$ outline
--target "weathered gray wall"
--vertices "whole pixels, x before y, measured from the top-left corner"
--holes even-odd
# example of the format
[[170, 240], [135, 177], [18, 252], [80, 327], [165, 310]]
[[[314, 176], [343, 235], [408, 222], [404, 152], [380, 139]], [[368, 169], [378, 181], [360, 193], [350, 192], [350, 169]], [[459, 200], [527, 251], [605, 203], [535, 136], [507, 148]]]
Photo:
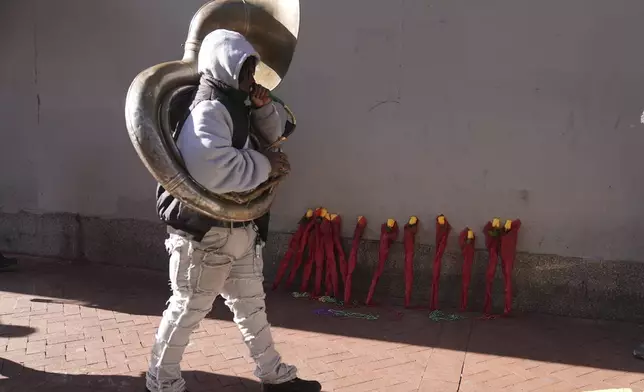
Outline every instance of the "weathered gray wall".
[[[358, 213], [371, 219], [370, 235], [374, 235], [380, 222], [390, 216], [403, 220], [412, 213], [427, 221], [438, 213], [446, 213], [455, 227], [480, 226], [493, 215], [523, 219], [525, 229], [519, 246], [523, 251], [615, 260], [644, 261], [644, 202], [641, 110], [644, 105], [643, 1], [639, 0], [433, 0], [351, 0], [302, 0], [302, 22], [299, 46], [290, 72], [279, 92], [298, 114], [299, 133], [287, 145], [295, 172], [282, 189], [275, 210], [274, 231], [290, 230], [307, 207], [322, 204], [345, 215], [350, 223]], [[38, 213], [66, 212], [89, 216], [154, 220], [153, 183], [136, 156], [124, 129], [123, 111], [124, 95], [134, 75], [149, 65], [180, 57], [190, 17], [203, 1], [141, 0], [2, 0], [0, 8], [0, 211], [10, 215], [22, 210]], [[2, 236], [15, 236], [16, 227], [3, 226]], [[428, 230], [421, 233], [424, 243], [432, 239]], [[0, 249], [13, 250], [11, 245], [0, 241]]]

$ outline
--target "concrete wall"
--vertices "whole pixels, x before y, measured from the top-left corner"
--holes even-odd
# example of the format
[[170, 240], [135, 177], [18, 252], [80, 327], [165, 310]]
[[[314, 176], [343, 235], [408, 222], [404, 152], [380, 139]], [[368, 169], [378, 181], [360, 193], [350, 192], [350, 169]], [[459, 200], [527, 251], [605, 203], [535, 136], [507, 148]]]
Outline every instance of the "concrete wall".
[[[487, 0], [400, 0], [302, 0], [302, 21], [299, 46], [288, 77], [279, 90], [298, 115], [299, 131], [287, 145], [295, 172], [282, 189], [275, 210], [274, 231], [289, 231], [307, 207], [322, 204], [346, 216], [349, 222], [360, 213], [372, 221], [369, 234], [373, 238], [380, 222], [390, 216], [403, 220], [414, 213], [426, 221], [444, 212], [458, 230], [467, 224], [479, 228], [490, 216], [519, 217], [525, 222], [519, 248], [529, 252], [614, 260], [644, 261], [644, 242], [638, 239], [644, 229], [643, 134], [639, 119], [644, 102], [643, 2], [639, 0]], [[111, 219], [154, 220], [153, 183], [135, 154], [124, 129], [123, 100], [132, 77], [147, 66], [180, 57], [190, 18], [203, 1], [141, 0], [5, 0], [0, 3], [0, 211], [13, 218], [44, 213], [67, 213]], [[15, 238], [17, 226], [4, 224], [1, 236]], [[17, 250], [10, 242], [0, 241], [0, 250]], [[432, 242], [429, 228], [421, 233], [422, 242]], [[25, 229], [26, 237], [36, 232]]]

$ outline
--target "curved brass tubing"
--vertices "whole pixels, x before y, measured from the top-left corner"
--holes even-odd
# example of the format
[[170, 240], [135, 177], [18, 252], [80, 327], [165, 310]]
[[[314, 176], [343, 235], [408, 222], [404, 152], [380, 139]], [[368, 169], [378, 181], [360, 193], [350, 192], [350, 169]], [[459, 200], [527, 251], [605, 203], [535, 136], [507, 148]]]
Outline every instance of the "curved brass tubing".
[[[300, 13], [299, 0], [214, 0], [202, 6], [192, 19], [182, 60], [163, 63], [146, 69], [135, 78], [128, 91], [125, 108], [126, 124], [131, 141], [138, 155], [150, 173], [170, 194], [196, 211], [216, 219], [228, 221], [249, 221], [264, 215], [269, 209], [275, 197], [275, 188], [284, 177], [273, 178], [253, 191], [242, 194], [217, 195], [205, 189], [194, 180], [185, 169], [172, 136], [173, 126], [176, 122], [171, 111], [174, 105], [198, 84], [197, 60], [202, 41], [208, 33], [221, 28], [237, 31], [245, 36], [260, 54], [262, 61], [257, 68], [256, 81], [271, 90], [278, 86], [288, 71], [295, 49], [299, 31]], [[290, 110], [284, 105], [291, 122], [291, 133], [296, 120]], [[276, 97], [275, 102], [283, 103]]]

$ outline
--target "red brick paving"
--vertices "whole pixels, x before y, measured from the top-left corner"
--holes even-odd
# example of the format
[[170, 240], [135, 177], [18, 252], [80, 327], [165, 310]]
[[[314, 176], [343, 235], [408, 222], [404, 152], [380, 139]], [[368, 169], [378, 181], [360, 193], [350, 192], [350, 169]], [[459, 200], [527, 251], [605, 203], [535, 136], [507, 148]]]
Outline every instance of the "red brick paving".
[[[302, 376], [321, 380], [325, 391], [450, 391], [592, 391], [613, 388], [629, 388], [633, 391], [644, 391], [644, 362], [631, 358], [632, 347], [644, 338], [644, 329], [635, 324], [571, 319], [529, 315], [488, 321], [472, 318], [458, 322], [432, 323], [424, 311], [403, 311], [401, 316], [399, 309], [375, 308], [357, 310], [381, 314], [379, 321], [340, 319], [315, 315], [314, 310], [329, 306], [318, 302], [292, 298], [286, 293], [270, 293], [268, 307], [276, 342], [285, 359], [299, 366]], [[146, 369], [148, 352], [169, 291], [164, 276], [154, 272], [98, 266], [81, 266], [47, 262], [25, 261], [18, 272], [0, 273], [0, 392], [58, 391], [62, 392], [143, 391], [141, 373]], [[239, 333], [223, 303], [217, 302], [214, 311], [195, 333], [184, 359], [184, 370], [192, 391], [258, 391], [259, 386], [252, 376], [253, 367]]]

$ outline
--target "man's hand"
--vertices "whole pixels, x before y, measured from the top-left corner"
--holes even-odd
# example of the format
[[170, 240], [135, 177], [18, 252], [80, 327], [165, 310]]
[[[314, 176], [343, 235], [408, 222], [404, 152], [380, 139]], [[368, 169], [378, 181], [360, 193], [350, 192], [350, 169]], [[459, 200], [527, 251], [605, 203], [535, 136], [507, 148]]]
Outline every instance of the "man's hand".
[[280, 152], [273, 151], [269, 151], [264, 154], [269, 160], [271, 167], [271, 171], [268, 177], [276, 177], [280, 175], [287, 174], [290, 172], [290, 164], [287, 157], [284, 153]]
[[272, 101], [269, 94], [269, 90], [262, 86], [258, 84], [254, 84], [251, 88], [250, 97], [252, 103], [255, 107], [259, 108], [264, 106]]

